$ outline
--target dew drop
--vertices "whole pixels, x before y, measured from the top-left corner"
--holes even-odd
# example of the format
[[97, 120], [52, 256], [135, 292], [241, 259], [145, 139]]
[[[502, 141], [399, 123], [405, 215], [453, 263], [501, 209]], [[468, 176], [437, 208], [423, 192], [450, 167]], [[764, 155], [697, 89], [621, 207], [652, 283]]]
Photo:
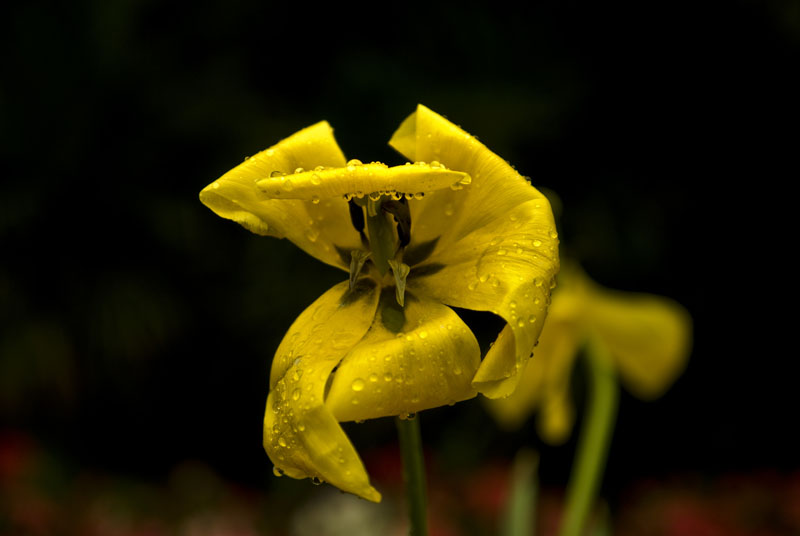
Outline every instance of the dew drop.
[[282, 447], [286, 447], [288, 445], [283, 437], [280, 437], [278, 440], [278, 444]]
[[296, 401], [301, 397], [301, 391], [299, 388], [295, 388], [292, 393], [292, 399]]
[[214, 189], [218, 189], [220, 186], [218, 182], [214, 182], [212, 186], [213, 186]]
[[447, 216], [451, 216], [455, 213], [454, 212], [453, 204], [449, 203], [445, 205], [444, 210], [444, 214]]
[[463, 371], [462, 370], [457, 364], [453, 370], [453, 374], [457, 376], [462, 374]]
[[311, 184], [315, 185], [319, 185], [321, 184], [321, 180], [318, 174], [314, 173], [313, 175], [312, 173], [310, 180]]
[[507, 250], [505, 249], [499, 249], [497, 252], [497, 253], [499, 256], [503, 256], [507, 254]]
[[535, 315], [534, 316], [533, 314], [528, 317], [528, 322], [532, 324], [536, 322], [537, 319]]
[[301, 167], [299, 167], [294, 170], [295, 175], [296, 174], [303, 173], [304, 171], [305, 170]]
[[357, 159], [351, 159], [345, 164], [348, 168], [356, 166], [360, 166], [363, 165], [362, 161], [361, 161]]
[[312, 227], [307, 230], [305, 234], [309, 241], [313, 243], [314, 242], [319, 238], [320, 233], [318, 229]]
[[276, 466], [273, 466], [273, 474], [277, 477], [282, 477], [284, 474], [282, 470]]
[[419, 338], [422, 339], [424, 339], [428, 337], [428, 332], [424, 330], [422, 330], [419, 334]]
[[312, 203], [315, 204], [315, 205], [320, 203], [320, 199], [317, 195], [313, 195], [311, 199]]
[[378, 377], [377, 374], [373, 373], [371, 375], [370, 373], [369, 380], [370, 382], [374, 383], [378, 381]]
[[351, 385], [352, 390], [357, 392], [363, 390], [365, 386], [365, 384], [364, 380], [360, 378], [355, 378], [357, 379], [354, 379]]
[[532, 243], [534, 247], [540, 247], [542, 244], [541, 240], [536, 239], [535, 241], [534, 239]]

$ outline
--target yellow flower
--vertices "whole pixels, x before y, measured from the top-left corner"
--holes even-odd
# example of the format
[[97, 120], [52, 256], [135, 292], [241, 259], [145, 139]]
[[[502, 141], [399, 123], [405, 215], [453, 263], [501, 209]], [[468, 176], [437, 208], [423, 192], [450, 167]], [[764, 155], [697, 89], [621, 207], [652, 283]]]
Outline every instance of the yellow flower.
[[574, 412], [569, 396], [570, 375], [575, 358], [580, 349], [590, 342], [603, 348], [603, 354], [610, 355], [625, 387], [639, 399], [652, 399], [661, 395], [683, 371], [691, 348], [692, 320], [684, 308], [670, 299], [659, 296], [610, 290], [596, 284], [575, 264], [564, 262], [560, 273], [558, 290], [554, 292], [546, 323], [533, 359], [523, 372], [519, 388], [508, 398], [488, 401], [489, 410], [502, 427], [510, 429], [519, 427], [530, 414], [538, 410], [537, 424], [540, 436], [550, 444], [559, 444], [569, 436], [574, 418]]
[[[350, 273], [350, 278], [327, 291], [295, 320], [278, 348], [273, 361], [264, 424], [264, 446], [278, 472], [296, 478], [316, 478], [375, 502], [381, 500], [339, 422], [403, 415], [471, 398], [479, 392], [493, 398], [511, 393], [542, 329], [552, 281], [558, 269], [557, 236], [549, 202], [507, 163], [454, 124], [421, 105], [400, 126], [389, 143], [412, 163], [391, 168], [379, 163], [346, 162], [327, 122], [316, 123], [247, 160], [201, 191], [200, 200], [220, 216], [236, 221], [255, 233], [287, 238], [315, 258]], [[508, 322], [482, 363], [478, 343], [469, 328], [449, 306], [493, 312]]]

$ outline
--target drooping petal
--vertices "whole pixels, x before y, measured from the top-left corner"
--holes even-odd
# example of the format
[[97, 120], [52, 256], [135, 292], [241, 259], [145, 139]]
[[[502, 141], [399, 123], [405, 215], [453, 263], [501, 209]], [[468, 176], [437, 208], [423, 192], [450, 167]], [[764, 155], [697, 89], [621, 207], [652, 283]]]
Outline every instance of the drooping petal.
[[490, 311], [502, 317], [508, 324], [484, 360], [473, 382], [477, 390], [490, 397], [501, 397], [511, 394], [519, 380], [518, 373], [529, 357], [541, 330], [551, 288], [558, 269], [558, 239], [549, 202], [507, 163], [466, 132], [420, 104], [415, 113], [405, 120], [389, 143], [411, 160], [439, 161], [450, 169], [467, 172], [472, 178], [471, 184], [462, 190], [439, 190], [411, 204], [412, 240], [410, 247], [435, 240], [435, 248], [409, 280], [409, 288], [414, 288], [447, 304], [468, 309]]
[[299, 168], [312, 169], [318, 166], [341, 167], [345, 165], [345, 159], [333, 136], [333, 131], [329, 124], [323, 121], [300, 131], [270, 148], [251, 157], [206, 187], [200, 194], [201, 201], [221, 217], [235, 221], [255, 233], [289, 239], [304, 251], [326, 263], [347, 270], [348, 266], [338, 251], [349, 251], [360, 247], [360, 237], [351, 224], [347, 204], [331, 199], [317, 201], [276, 200], [263, 193], [255, 184], [261, 179], [293, 173]]
[[683, 371], [690, 352], [692, 326], [690, 317], [684, 308], [672, 300], [661, 296], [613, 291], [594, 285], [587, 303], [586, 322], [591, 325], [591, 336], [597, 336], [613, 357], [624, 385], [635, 396], [642, 399], [652, 399], [661, 395]]
[[267, 196], [278, 199], [298, 199], [307, 200], [337, 198], [347, 195], [360, 197], [378, 192], [385, 194], [405, 194], [421, 196], [432, 191], [453, 187], [457, 188], [470, 183], [470, 177], [465, 173], [451, 170], [439, 165], [432, 166], [426, 163], [419, 163], [390, 167], [380, 163], [356, 164], [351, 161], [346, 167], [320, 169], [305, 171], [288, 176], [278, 176], [260, 179], [256, 184]]
[[406, 294], [404, 308], [398, 307], [392, 287], [384, 290], [379, 311], [368, 334], [342, 361], [335, 375], [325, 403], [339, 421], [362, 420], [386, 416], [408, 414], [472, 398], [477, 394], [469, 383], [480, 363], [480, 348], [473, 334], [452, 309], [426, 297]]
[[571, 370], [581, 342], [581, 334], [570, 318], [560, 318], [557, 306], [549, 314], [533, 357], [528, 361], [522, 374], [517, 388], [509, 397], [486, 400], [488, 409], [503, 428], [518, 429], [535, 410], [539, 413], [537, 423], [541, 437], [551, 444], [561, 444], [568, 437], [574, 418], [574, 411], [569, 395], [569, 387]]
[[369, 484], [369, 478], [357, 453], [329, 408], [324, 405], [325, 388], [332, 371], [346, 354], [363, 338], [373, 321], [377, 306], [379, 293], [375, 284], [363, 278], [351, 292], [348, 282], [340, 283], [325, 293], [299, 316], [286, 334], [274, 357], [270, 381], [270, 389], [264, 421], [264, 447], [277, 469], [292, 478], [315, 478], [329, 482], [343, 490], [377, 502], [381, 495]]

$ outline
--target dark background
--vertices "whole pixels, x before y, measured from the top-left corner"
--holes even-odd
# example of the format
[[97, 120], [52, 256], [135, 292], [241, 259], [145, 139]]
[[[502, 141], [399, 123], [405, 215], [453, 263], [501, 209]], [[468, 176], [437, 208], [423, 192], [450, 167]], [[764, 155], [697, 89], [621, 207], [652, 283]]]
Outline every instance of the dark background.
[[[34, 2], [3, 8], [0, 38], [3, 72], [0, 84], [0, 427], [29, 434], [75, 466], [158, 481], [181, 460], [202, 459], [227, 479], [263, 490], [277, 485], [260, 441], [271, 354], [295, 316], [344, 275], [307, 257], [288, 242], [256, 236], [208, 211], [198, 200], [198, 191], [247, 156], [320, 119], [329, 120], [347, 157], [400, 163], [385, 142], [419, 101], [462, 126], [560, 200], [562, 253], [581, 260], [592, 277], [610, 287], [668, 295], [686, 306], [694, 318], [694, 350], [687, 370], [663, 399], [645, 404], [624, 394], [604, 488], [610, 500], [638, 480], [684, 474], [715, 476], [764, 470], [797, 471], [795, 350], [784, 342], [790, 319], [770, 302], [775, 295], [791, 300], [784, 249], [769, 244], [783, 226], [783, 180], [796, 180], [777, 158], [791, 147], [781, 131], [796, 100], [800, 11], [796, 2], [538, 2], [511, 9], [500, 4], [377, 4], [367, 7], [238, 1], [225, 3], [121, 1]], [[449, 468], [479, 467], [482, 460], [509, 457], [526, 443], [542, 450], [541, 479], [559, 487], [566, 477], [574, 441], [557, 450], [541, 446], [531, 426], [517, 435], [499, 433], [476, 401], [424, 413], [423, 434]], [[347, 427], [361, 450], [394, 442], [390, 419]]]

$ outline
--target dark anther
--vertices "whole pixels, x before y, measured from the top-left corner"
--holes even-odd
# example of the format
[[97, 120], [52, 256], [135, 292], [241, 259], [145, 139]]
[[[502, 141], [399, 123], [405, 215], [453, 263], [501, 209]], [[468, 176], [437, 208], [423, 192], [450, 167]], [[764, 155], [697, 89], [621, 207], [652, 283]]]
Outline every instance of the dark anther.
[[348, 203], [351, 221], [355, 229], [361, 234], [364, 230], [365, 224], [365, 220], [362, 206], [357, 205], [353, 199], [350, 199]]
[[384, 201], [381, 206], [384, 211], [392, 214], [397, 225], [397, 230], [400, 248], [408, 245], [410, 241], [410, 235], [411, 219], [408, 204], [405, 198], [400, 199]]
[[360, 206], [351, 198], [348, 202], [349, 211], [352, 224], [359, 233], [363, 243], [367, 244], [367, 239], [365, 233], [364, 234], [365, 224], [364, 209]]

